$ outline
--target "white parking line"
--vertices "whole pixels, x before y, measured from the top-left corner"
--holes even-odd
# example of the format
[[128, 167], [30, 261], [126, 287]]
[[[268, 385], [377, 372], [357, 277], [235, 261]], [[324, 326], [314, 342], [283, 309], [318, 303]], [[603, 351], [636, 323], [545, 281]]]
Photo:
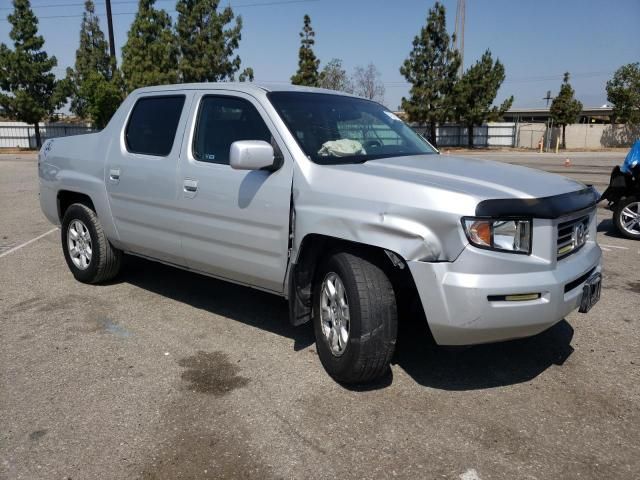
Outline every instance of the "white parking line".
[[46, 236], [58, 230], [58, 228], [57, 227], [52, 229], [47, 232], [40, 235], [30, 240], [0, 254], [0, 258], [1, 258], [10, 254], [24, 247], [29, 245]]
[[612, 248], [617, 249], [627, 250], [630, 248], [626, 247], [612, 245], [604, 244], [598, 244], [602, 247]]

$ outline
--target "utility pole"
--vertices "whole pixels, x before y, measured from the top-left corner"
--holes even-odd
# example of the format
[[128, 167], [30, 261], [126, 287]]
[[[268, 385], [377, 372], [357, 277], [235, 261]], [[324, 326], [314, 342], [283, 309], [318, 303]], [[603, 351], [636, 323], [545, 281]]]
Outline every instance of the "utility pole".
[[465, 27], [466, 5], [466, 0], [457, 0], [457, 5], [454, 34], [455, 38], [454, 47], [460, 52], [460, 65], [458, 73], [458, 76], [461, 77], [463, 72], [464, 54], [464, 43]]
[[114, 67], [116, 66], [116, 55], [115, 50], [114, 37], [112, 17], [111, 4], [111, 0], [106, 0], [106, 8], [108, 29], [109, 43], [110, 54]]
[[553, 97], [551, 97], [551, 91], [549, 90], [548, 89], [546, 97], [543, 97], [543, 100], [546, 100], [546, 105], [548, 108], [549, 104], [549, 101], [552, 100]]

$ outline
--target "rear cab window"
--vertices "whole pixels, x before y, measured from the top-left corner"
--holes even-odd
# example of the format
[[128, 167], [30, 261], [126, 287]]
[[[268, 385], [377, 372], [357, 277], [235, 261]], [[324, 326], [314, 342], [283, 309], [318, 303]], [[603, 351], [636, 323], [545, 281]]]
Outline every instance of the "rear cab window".
[[144, 96], [138, 100], [134, 106], [128, 121], [125, 132], [125, 142], [127, 150], [131, 153], [159, 156], [167, 156], [171, 152], [185, 101], [185, 95]]

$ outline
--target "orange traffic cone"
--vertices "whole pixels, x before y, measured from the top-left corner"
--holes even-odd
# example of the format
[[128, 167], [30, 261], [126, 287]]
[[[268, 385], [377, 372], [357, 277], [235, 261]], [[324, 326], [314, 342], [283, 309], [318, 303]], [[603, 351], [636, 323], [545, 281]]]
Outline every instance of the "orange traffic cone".
[[570, 167], [571, 166], [571, 162], [569, 158], [566, 158], [564, 162], [564, 166], [566, 167]]

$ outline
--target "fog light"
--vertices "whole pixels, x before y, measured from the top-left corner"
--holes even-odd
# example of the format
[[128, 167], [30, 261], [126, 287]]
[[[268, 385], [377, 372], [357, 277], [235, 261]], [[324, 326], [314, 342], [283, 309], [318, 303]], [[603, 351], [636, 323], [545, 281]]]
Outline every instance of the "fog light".
[[505, 300], [508, 301], [526, 301], [535, 300], [541, 297], [539, 293], [531, 293], [529, 294], [509, 295], [505, 296]]
[[492, 295], [487, 297], [489, 301], [522, 301], [527, 301], [536, 300], [541, 297], [541, 293], [529, 293], [525, 294], [505, 295]]

